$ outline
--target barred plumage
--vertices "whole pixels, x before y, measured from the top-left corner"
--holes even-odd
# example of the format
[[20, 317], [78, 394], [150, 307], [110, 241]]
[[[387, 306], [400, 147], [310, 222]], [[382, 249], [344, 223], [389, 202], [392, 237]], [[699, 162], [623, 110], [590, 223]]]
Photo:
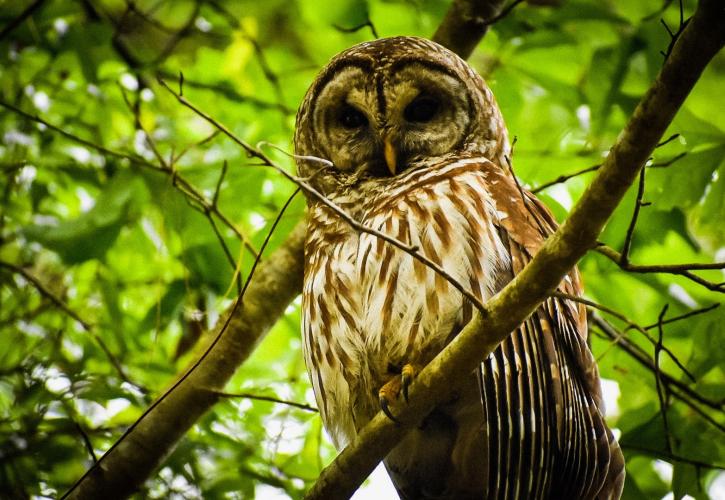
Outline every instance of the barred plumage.
[[[313, 85], [298, 115], [296, 152], [331, 159], [336, 167], [323, 167], [313, 161], [300, 161], [300, 171], [333, 201], [362, 224], [414, 246], [484, 302], [521, 270], [556, 225], [550, 213], [532, 194], [520, 190], [502, 165], [507, 149], [505, 128], [492, 95], [480, 78], [460, 59], [434, 43], [409, 37], [366, 43], [336, 57]], [[402, 498], [617, 498], [621, 492], [624, 472], [621, 451], [604, 421], [597, 368], [586, 343], [586, 319], [583, 307], [570, 301], [549, 299], [483, 362], [464, 387], [454, 388], [449, 402], [436, 409], [390, 453], [385, 462]], [[322, 203], [310, 198], [303, 301], [303, 330], [306, 361], [324, 423], [338, 448], [348, 443], [380, 408], [378, 393], [404, 366], [425, 366], [460, 330], [472, 316], [473, 306], [448, 281], [407, 253], [372, 235], [356, 231]], [[447, 119], [394, 124], [421, 95], [433, 95], [450, 108]], [[464, 111], [471, 116], [451, 134], [449, 152], [420, 141], [416, 133], [427, 126], [432, 137], [442, 137], [449, 121]], [[336, 129], [336, 113], [349, 111], [350, 104], [371, 103], [375, 110], [360, 108], [365, 129]], [[580, 294], [579, 274], [574, 269], [558, 288], [568, 294]], [[413, 65], [423, 84], [395, 80]], [[428, 72], [445, 72], [438, 82]], [[393, 161], [398, 153], [405, 156], [400, 165]], [[449, 97], [451, 92], [464, 92], [464, 97]], [[336, 150], [341, 136], [346, 142]]]

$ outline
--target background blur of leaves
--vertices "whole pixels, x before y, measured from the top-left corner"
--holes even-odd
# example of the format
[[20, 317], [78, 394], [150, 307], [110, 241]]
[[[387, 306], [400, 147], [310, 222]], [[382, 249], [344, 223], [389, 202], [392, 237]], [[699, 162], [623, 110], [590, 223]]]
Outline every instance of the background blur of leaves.
[[[11, 25], [28, 8], [31, 14], [0, 38], [0, 99], [87, 141], [121, 154], [105, 154], [0, 107], [0, 497], [54, 496], [65, 491], [119, 436], [194, 355], [199, 337], [236, 295], [235, 265], [245, 277], [253, 261], [239, 234], [256, 250], [294, 186], [272, 170], [256, 166], [241, 150], [180, 104], [156, 82], [159, 76], [176, 89], [182, 71], [184, 95], [251, 144], [266, 140], [290, 152], [295, 110], [316, 72], [336, 52], [373, 36], [368, 26], [349, 33], [342, 30], [372, 22], [379, 36], [432, 34], [448, 6], [447, 0], [254, 1], [191, 0], [0, 1], [0, 29]], [[659, 0], [571, 0], [551, 9], [521, 5], [491, 30], [470, 61], [490, 83], [516, 142], [514, 166], [529, 188], [599, 163], [661, 65], [670, 38], [659, 19], [675, 29], [679, 22], [678, 6]], [[708, 497], [707, 489], [724, 478], [707, 465], [725, 466], [725, 344], [723, 336], [724, 307], [663, 326], [664, 344], [695, 378], [692, 382], [668, 355], [660, 354], [660, 368], [706, 401], [688, 404], [664, 394], [668, 426], [663, 420], [654, 375], [594, 328], [592, 343], [610, 394], [622, 394], [610, 403], [610, 423], [619, 430], [629, 465], [625, 498]], [[149, 497], [264, 498], [274, 490], [298, 498], [334, 454], [316, 414], [287, 405], [244, 398], [228, 398], [196, 424], [142, 494]], [[725, 102], [725, 58], [721, 53], [712, 63], [669, 130], [681, 136], [656, 151], [655, 164], [678, 158], [669, 167], [648, 169], [642, 210], [634, 235], [631, 260], [637, 264], [725, 261]], [[665, 319], [720, 302], [723, 296], [678, 275], [625, 273], [603, 255], [590, 253], [581, 264], [589, 298], [614, 309], [641, 326], [654, 325], [663, 306], [670, 304]], [[293, 305], [226, 389], [314, 405], [300, 350], [298, 304]], [[561, 220], [591, 178], [591, 172], [539, 192]], [[621, 250], [634, 205], [634, 188], [601, 237], [609, 246]], [[278, 245], [304, 213], [304, 201], [298, 196], [283, 219], [271, 243]], [[652, 358], [655, 346], [631, 328], [625, 336]], [[724, 281], [721, 269], [695, 272], [713, 284]], [[292, 169], [291, 159], [264, 146], [280, 164]], [[621, 331], [626, 323], [603, 313]], [[695, 2], [686, 1], [685, 14], [691, 13]]]

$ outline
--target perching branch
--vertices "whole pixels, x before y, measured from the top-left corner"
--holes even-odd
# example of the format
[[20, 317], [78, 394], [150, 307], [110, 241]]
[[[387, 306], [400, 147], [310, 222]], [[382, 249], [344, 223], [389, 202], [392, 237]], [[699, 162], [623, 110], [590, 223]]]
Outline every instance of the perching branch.
[[[449, 394], [450, 388], [459, 384], [474, 371], [475, 367], [532, 312], [556, 287], [564, 275], [587, 251], [595, 246], [598, 235], [642, 167], [708, 63], [725, 43], [725, 10], [719, 0], [702, 0], [694, 16], [678, 38], [660, 73], [637, 107], [596, 177], [560, 228], [551, 236], [533, 259], [512, 282], [486, 304], [485, 314], [477, 314], [463, 330], [419, 375], [410, 388], [410, 403], [398, 405], [396, 417], [407, 426], [415, 425]], [[307, 499], [348, 498], [405, 432], [404, 427], [396, 424], [379, 412], [351, 443], [322, 474], [308, 494]]]

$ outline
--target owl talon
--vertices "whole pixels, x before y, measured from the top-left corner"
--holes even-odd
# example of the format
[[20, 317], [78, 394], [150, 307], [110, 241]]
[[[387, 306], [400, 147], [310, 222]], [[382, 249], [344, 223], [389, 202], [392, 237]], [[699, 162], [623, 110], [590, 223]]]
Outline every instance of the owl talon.
[[411, 364], [407, 364], [403, 366], [401, 374], [401, 381], [402, 393], [407, 404], [409, 401], [409, 387], [413, 380], [417, 374], [418, 370], [418, 366]]
[[400, 422], [392, 413], [390, 410], [388, 401], [386, 397], [381, 395], [379, 399], [380, 406], [382, 411], [388, 418], [394, 422], [399, 424]]
[[390, 410], [390, 405], [393, 401], [397, 400], [401, 391], [401, 376], [394, 376], [380, 388], [378, 392], [379, 403], [382, 411], [394, 422], [399, 423]]

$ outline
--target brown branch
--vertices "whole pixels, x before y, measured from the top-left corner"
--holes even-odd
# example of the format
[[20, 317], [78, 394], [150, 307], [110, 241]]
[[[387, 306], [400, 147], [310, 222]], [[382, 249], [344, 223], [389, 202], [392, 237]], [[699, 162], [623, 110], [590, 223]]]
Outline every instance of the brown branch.
[[[502, 11], [505, 0], [453, 0], [452, 4], [443, 20], [439, 26], [432, 39], [436, 42], [448, 48], [466, 60], [485, 34], [490, 24], [490, 20], [495, 19]], [[518, 4], [521, 0], [516, 0], [514, 4]]]
[[721, 269], [725, 268], [725, 262], [711, 263], [666, 264], [654, 265], [634, 265], [629, 263], [623, 264], [621, 254], [612, 248], [605, 245], [599, 245], [594, 250], [610, 259], [620, 267], [624, 271], [636, 273], [660, 273], [680, 275], [693, 281], [712, 291], [725, 293], [725, 283], [713, 283], [691, 272], [693, 270], [706, 270]]
[[[641, 100], [596, 177], [560, 228], [550, 237], [529, 264], [499, 293], [487, 302], [485, 318], [478, 314], [448, 346], [422, 371], [410, 387], [410, 404], [400, 404], [395, 414], [406, 426], [415, 425], [450, 393], [450, 388], [459, 384], [472, 373], [484, 357], [495, 349], [555, 288], [563, 277], [589, 249], [596, 245], [596, 238], [655, 147], [707, 64], [725, 43], [725, 14], [718, 0], [701, 0], [695, 15], [677, 40], [658, 77]], [[379, 412], [351, 443], [322, 474], [308, 494], [307, 499], [348, 498], [405, 433], [404, 426], [395, 424]]]
[[212, 391], [217, 397], [228, 398], [243, 398], [255, 400], [271, 402], [291, 406], [305, 411], [317, 413], [318, 409], [309, 405], [292, 401], [280, 399], [275, 397], [259, 395], [245, 392], [239, 393], [230, 393], [218, 391]]
[[211, 341], [200, 356], [183, 373], [112, 446], [61, 498], [117, 498], [129, 496], [140, 486], [183, 435], [220, 397], [212, 391], [221, 391], [236, 369], [251, 353], [256, 345], [282, 314], [301, 288], [302, 268], [302, 243], [305, 231], [304, 223], [298, 224], [286, 242], [264, 262], [260, 263], [260, 257], [292, 197], [279, 214], [268, 234], [252, 267], [241, 294], [222, 316]]

